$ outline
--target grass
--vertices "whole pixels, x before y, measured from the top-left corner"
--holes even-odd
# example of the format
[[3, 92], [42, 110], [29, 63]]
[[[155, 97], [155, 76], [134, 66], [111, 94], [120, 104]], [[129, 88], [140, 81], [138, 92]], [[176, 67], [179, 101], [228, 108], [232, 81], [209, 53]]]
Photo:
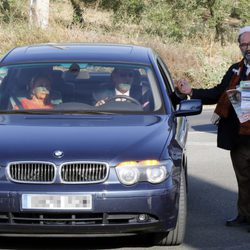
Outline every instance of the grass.
[[[240, 52], [236, 42], [222, 47], [217, 43], [213, 42], [213, 37], [193, 40], [187, 40], [181, 43], [174, 42], [167, 38], [163, 38], [149, 35], [144, 33], [143, 27], [129, 23], [129, 22], [119, 26], [112, 25], [112, 13], [100, 11], [96, 8], [87, 8], [84, 14], [85, 23], [84, 27], [72, 25], [72, 15], [73, 11], [68, 1], [63, 0], [59, 1], [52, 1], [50, 9], [50, 16], [49, 27], [45, 30], [32, 27], [28, 24], [28, 18], [24, 18], [18, 22], [14, 20], [7, 23], [0, 23], [0, 54], [3, 55], [13, 47], [39, 43], [54, 42], [103, 42], [141, 45], [151, 47], [161, 56], [168, 66], [174, 79], [184, 78], [188, 78], [194, 87], [210, 87], [218, 83], [231, 63], [238, 61], [241, 57]], [[23, 11], [28, 14], [28, 0]]]

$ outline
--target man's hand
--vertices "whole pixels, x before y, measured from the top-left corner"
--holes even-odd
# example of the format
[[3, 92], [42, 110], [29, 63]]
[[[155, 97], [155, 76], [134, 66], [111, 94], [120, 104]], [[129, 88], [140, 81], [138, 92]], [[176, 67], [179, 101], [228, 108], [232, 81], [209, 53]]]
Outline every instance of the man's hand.
[[104, 104], [105, 104], [105, 100], [99, 100], [95, 105], [96, 107], [101, 106]]
[[192, 90], [191, 86], [187, 80], [185, 79], [181, 79], [175, 82], [176, 86], [180, 93], [191, 96], [192, 94]]
[[108, 99], [108, 97], [105, 97], [107, 98], [97, 101], [97, 103], [95, 105], [96, 107], [104, 105]]

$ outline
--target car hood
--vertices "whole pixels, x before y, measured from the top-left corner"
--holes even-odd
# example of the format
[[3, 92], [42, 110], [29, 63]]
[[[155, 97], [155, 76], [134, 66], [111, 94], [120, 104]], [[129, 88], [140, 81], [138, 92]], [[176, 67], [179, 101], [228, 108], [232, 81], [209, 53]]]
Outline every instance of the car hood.
[[[1, 150], [0, 159], [0, 163], [4, 164], [10, 161], [27, 161], [31, 160], [42, 161], [51, 161], [55, 163], [70, 161], [103, 161], [115, 165], [118, 161], [154, 158], [159, 159], [162, 151], [169, 135], [170, 128], [168, 116], [146, 115], [148, 116], [138, 115], [63, 115], [25, 115], [2, 115], [0, 118], [0, 132], [1, 136], [0, 145]], [[64, 155], [61, 159], [57, 159], [54, 155], [55, 150], [62, 150]]]

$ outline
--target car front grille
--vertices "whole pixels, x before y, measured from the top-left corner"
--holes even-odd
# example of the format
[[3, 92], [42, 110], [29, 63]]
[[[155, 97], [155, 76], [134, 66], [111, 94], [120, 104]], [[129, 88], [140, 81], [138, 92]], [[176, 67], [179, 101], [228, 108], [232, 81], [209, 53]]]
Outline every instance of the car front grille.
[[64, 163], [59, 166], [59, 171], [57, 171], [55, 164], [47, 162], [31, 162], [26, 161], [22, 162], [12, 162], [8, 164], [7, 169], [8, 178], [14, 182], [23, 183], [31, 183], [48, 184], [52, 183], [57, 179], [55, 174], [58, 174], [61, 182], [70, 184], [91, 183], [99, 183], [105, 181], [108, 176], [109, 170], [108, 164], [100, 162], [70, 162]]
[[107, 177], [108, 173], [108, 165], [104, 163], [87, 162], [83, 162], [77, 163], [79, 162], [75, 163], [65, 163], [61, 166], [61, 170], [60, 173], [62, 181], [66, 183], [93, 183], [100, 182], [104, 181]]
[[41, 162], [13, 162], [8, 165], [8, 174], [11, 180], [16, 182], [33, 183], [51, 183], [55, 180], [56, 174], [56, 169], [55, 165], [51, 163]]

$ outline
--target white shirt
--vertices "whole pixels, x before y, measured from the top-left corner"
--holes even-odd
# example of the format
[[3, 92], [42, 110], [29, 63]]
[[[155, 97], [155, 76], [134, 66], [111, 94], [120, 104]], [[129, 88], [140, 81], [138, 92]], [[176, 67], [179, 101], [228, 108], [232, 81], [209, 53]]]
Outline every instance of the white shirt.
[[[118, 95], [119, 95], [123, 96], [121, 95], [126, 96], [130, 96], [130, 91], [128, 90], [127, 92], [123, 93], [116, 89], [115, 90], [116, 97]], [[122, 98], [117, 98], [114, 100], [119, 101], [125, 101], [128, 99]]]
[[250, 65], [248, 64], [246, 64], [247, 69], [246, 72], [246, 76], [248, 76], [250, 72]]
[[244, 62], [244, 63], [247, 69], [246, 70], [246, 76], [248, 76], [250, 72], [250, 65], [246, 63], [246, 59]]
[[127, 92], [123, 93], [116, 89], [115, 90], [116, 95], [119, 95], [130, 96], [130, 91], [128, 90]]

